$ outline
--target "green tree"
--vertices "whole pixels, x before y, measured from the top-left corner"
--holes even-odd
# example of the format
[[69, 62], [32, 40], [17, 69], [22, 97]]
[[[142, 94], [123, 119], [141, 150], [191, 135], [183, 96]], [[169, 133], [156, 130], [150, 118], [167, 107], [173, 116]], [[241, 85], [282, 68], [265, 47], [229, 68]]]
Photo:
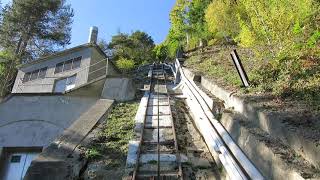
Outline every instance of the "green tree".
[[210, 37], [211, 33], [209, 33], [205, 19], [205, 12], [208, 6], [212, 0], [191, 0], [189, 4], [187, 13], [186, 17], [188, 25], [188, 31], [195, 41], [200, 43], [200, 45], [201, 45], [207, 41]]
[[65, 0], [52, 0], [48, 1], [38, 0], [14, 0], [11, 4], [5, 6], [2, 12], [2, 20], [0, 26], [0, 45], [1, 47], [11, 51], [21, 59], [21, 60], [28, 61], [43, 55], [53, 52], [70, 43], [72, 16], [73, 18], [73, 11], [69, 5], [65, 3]]
[[209, 31], [213, 34], [215, 39], [221, 39], [227, 42], [229, 42], [231, 38], [232, 39], [236, 39], [235, 38], [239, 32], [239, 25], [237, 17], [237, 11], [236, 7], [237, 7], [234, 3], [234, 1], [229, 1], [218, 0], [211, 2], [207, 8], [205, 14], [205, 19], [207, 24], [208, 30]]
[[172, 41], [178, 40], [176, 41], [181, 41], [185, 40], [186, 36], [187, 27], [186, 24], [186, 13], [189, 2], [184, 0], [177, 0], [174, 7], [173, 8], [170, 13], [170, 19], [171, 27], [169, 31], [168, 37], [167, 37], [169, 41], [174, 40]]
[[171, 26], [165, 42], [168, 52], [169, 57], [174, 58], [178, 49], [182, 47], [187, 48], [193, 48], [206, 43], [206, 41], [210, 38], [212, 34], [208, 31], [207, 26], [205, 19], [205, 12], [207, 7], [212, 0], [192, 0], [188, 1], [182, 0], [177, 0], [173, 8], [170, 13], [170, 20]]
[[139, 64], [143, 64], [154, 61], [155, 56], [154, 55], [153, 50], [155, 46], [154, 42], [151, 36], [150, 37], [147, 33], [140, 31], [134, 31], [129, 38], [131, 39], [134, 45], [134, 56], [135, 56], [134, 60]]
[[120, 33], [112, 37], [112, 39], [108, 46], [108, 50], [106, 51], [110, 52], [110, 55], [116, 60], [123, 58], [130, 59], [134, 61], [136, 65], [138, 65], [154, 61], [155, 56], [153, 50], [155, 46], [153, 41], [151, 37], [147, 33], [139, 31], [135, 31], [130, 35], [122, 33]]
[[73, 14], [73, 11], [69, 5], [65, 3], [65, 0], [52, 0], [48, 1], [36, 0], [15, 0], [10, 4], [6, 5], [2, 10], [1, 14], [0, 29], [0, 45], [2, 52], [1, 58], [3, 58], [1, 62], [1, 95], [5, 95], [13, 84], [17, 72], [16, 67], [18, 65], [32, 60], [41, 56], [49, 54], [64, 47], [69, 44], [71, 33], [71, 26]]
[[17, 63], [16, 59], [12, 53], [8, 51], [3, 50], [1, 51], [0, 52], [0, 97], [5, 96], [10, 91], [15, 79], [16, 67]]
[[177, 0], [173, 8], [170, 13], [170, 20], [171, 26], [169, 30], [169, 32], [164, 43], [166, 44], [168, 52], [168, 56], [173, 59], [176, 55], [176, 51], [180, 48], [178, 47], [183, 46], [187, 44], [188, 37], [187, 39], [188, 30], [186, 22], [186, 15], [188, 6], [190, 2], [189, 1], [181, 0]]

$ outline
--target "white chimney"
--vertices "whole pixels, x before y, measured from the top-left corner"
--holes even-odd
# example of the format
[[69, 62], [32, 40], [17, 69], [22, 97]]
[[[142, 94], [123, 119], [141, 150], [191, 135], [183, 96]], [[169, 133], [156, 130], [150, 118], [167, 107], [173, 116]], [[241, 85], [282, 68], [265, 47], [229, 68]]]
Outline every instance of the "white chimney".
[[98, 31], [98, 27], [94, 26], [93, 26], [91, 27], [90, 28], [90, 32], [89, 36], [88, 43], [97, 43]]

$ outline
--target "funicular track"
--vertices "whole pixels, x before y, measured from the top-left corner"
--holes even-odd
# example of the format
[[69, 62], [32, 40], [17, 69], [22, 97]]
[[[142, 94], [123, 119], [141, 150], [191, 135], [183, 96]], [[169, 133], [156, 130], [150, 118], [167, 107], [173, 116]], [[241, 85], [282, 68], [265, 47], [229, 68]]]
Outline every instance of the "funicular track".
[[[170, 95], [167, 88], [167, 74], [164, 67], [171, 69], [176, 86], [169, 91], [181, 90], [184, 99], [193, 117], [195, 124], [214, 160], [222, 166], [230, 179], [264, 179], [259, 170], [255, 167], [238, 146], [237, 146], [223, 126], [216, 120], [206, 100], [209, 99], [199, 88], [196, 84], [187, 78], [178, 60], [177, 59], [175, 65], [162, 64], [158, 65], [152, 65], [148, 75], [150, 83], [141, 100], [137, 114], [135, 118], [136, 124], [135, 130], [137, 138], [129, 143], [129, 150], [127, 158], [127, 179], [183, 179], [186, 163], [184, 163], [184, 170], [182, 173], [181, 161], [175, 129], [170, 104]], [[187, 156], [187, 161], [184, 156], [183, 161], [191, 163]], [[178, 137], [181, 136], [179, 132]]]
[[132, 179], [182, 179], [182, 170], [176, 135], [170, 104], [170, 97], [167, 88], [167, 75], [164, 69], [164, 64], [155, 65], [154, 63], [149, 73], [150, 81], [149, 89], [150, 88], [145, 116], [142, 130], [141, 131], [140, 144], [137, 155], [137, 162], [133, 172]]

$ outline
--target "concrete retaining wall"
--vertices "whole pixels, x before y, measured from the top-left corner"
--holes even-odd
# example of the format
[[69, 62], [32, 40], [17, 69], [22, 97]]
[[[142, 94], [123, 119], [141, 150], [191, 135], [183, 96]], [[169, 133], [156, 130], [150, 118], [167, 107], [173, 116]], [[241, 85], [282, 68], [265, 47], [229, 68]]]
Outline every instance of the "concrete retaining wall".
[[245, 117], [243, 117], [239, 114], [233, 113], [224, 113], [220, 121], [227, 130], [232, 137], [255, 165], [267, 179], [285, 179], [296, 180], [309, 179], [306, 177], [311, 177], [317, 173], [316, 170], [312, 169], [309, 164], [305, 164], [304, 159], [299, 157], [295, 157], [294, 152], [280, 141], [272, 137], [267, 133], [253, 126], [249, 123], [245, 121]]
[[135, 87], [134, 87], [132, 79], [128, 78], [118, 77], [107, 77], [104, 86], [101, 97], [108, 99], [113, 99], [120, 102], [125, 101], [133, 100], [135, 97]]
[[112, 107], [113, 100], [103, 99], [99, 99], [90, 109], [83, 114], [67, 129], [63, 133], [63, 134], [52, 143], [34, 160], [32, 162], [28, 170], [24, 179], [27, 180], [58, 180], [63, 179], [67, 180], [78, 179], [82, 169], [86, 166], [87, 159], [82, 157], [84, 152], [81, 149], [81, 145], [87, 145], [89, 141], [88, 135], [96, 125], [105, 120]]
[[[280, 139], [286, 144], [290, 146], [295, 152], [303, 157], [311, 163], [316, 167], [320, 168], [320, 146], [315, 142], [318, 141], [308, 137], [307, 138], [303, 128], [298, 128], [291, 126], [285, 122], [288, 117], [296, 116], [297, 120], [305, 118], [298, 115], [292, 112], [272, 112], [268, 111], [252, 102], [247, 98], [238, 96], [233, 92], [227, 90], [221, 87], [211, 80], [205, 77], [201, 77], [201, 85], [211, 93], [218, 98], [224, 101], [225, 108], [230, 108], [237, 112], [238, 112], [245, 116], [247, 121], [252, 123], [259, 128], [275, 137]], [[194, 78], [195, 74], [189, 70], [185, 68], [183, 68], [186, 75], [191, 81]], [[251, 99], [258, 101], [266, 101], [272, 97], [254, 97]]]
[[55, 95], [31, 96], [20, 96], [16, 95], [7, 100], [7, 101], [0, 104], [0, 147], [37, 147], [46, 146], [74, 122], [82, 113], [87, 111], [97, 100], [97, 98], [77, 97]]

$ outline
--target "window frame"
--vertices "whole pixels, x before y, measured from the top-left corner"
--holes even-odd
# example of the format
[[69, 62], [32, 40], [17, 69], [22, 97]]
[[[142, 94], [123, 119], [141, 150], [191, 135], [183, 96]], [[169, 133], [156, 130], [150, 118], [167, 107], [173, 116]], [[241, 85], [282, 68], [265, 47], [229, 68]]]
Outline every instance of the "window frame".
[[[79, 56], [62, 62], [56, 64], [54, 74], [57, 74], [65, 72], [70, 71], [77, 69], [81, 67], [82, 57], [83, 56]], [[65, 65], [69, 62], [71, 62], [70, 69], [66, 70], [65, 69]], [[62, 70], [59, 72], [56, 71], [57, 67], [60, 64], [62, 64]], [[74, 66], [74, 65], [76, 61], [79, 61], [79, 66], [75, 67]]]
[[[66, 80], [65, 84], [64, 85], [65, 90], [63, 92], [62, 93], [69, 90], [66, 90], [66, 87], [71, 84], [68, 84], [69, 80], [69, 78], [73, 78], [74, 76], [74, 81], [73, 85], [76, 86], [77, 80], [77, 73], [76, 73], [74, 74], [73, 74], [69, 76], [61, 77], [57, 79], [55, 79], [54, 84], [54, 86], [52, 90], [52, 93], [61, 93], [61, 92], [57, 92], [56, 90], [56, 86], [58, 82], [62, 80]], [[72, 89], [75, 87], [71, 88]]]
[[[48, 67], [44, 67], [44, 68], [37, 69], [30, 72], [25, 73], [24, 76], [22, 80], [23, 83], [33, 81], [40, 79], [45, 79], [47, 73]], [[40, 73], [43, 69], [44, 71], [45, 72], [43, 77], [40, 77]], [[36, 72], [37, 74], [36, 76], [35, 79], [31, 79], [32, 75]], [[28, 77], [28, 78], [25, 77], [29, 76]]]
[[[54, 74], [57, 74], [63, 72], [64, 64], [64, 62], [61, 62], [56, 64]], [[61, 63], [61, 71], [57, 72], [57, 68], [59, 64], [60, 65]]]

